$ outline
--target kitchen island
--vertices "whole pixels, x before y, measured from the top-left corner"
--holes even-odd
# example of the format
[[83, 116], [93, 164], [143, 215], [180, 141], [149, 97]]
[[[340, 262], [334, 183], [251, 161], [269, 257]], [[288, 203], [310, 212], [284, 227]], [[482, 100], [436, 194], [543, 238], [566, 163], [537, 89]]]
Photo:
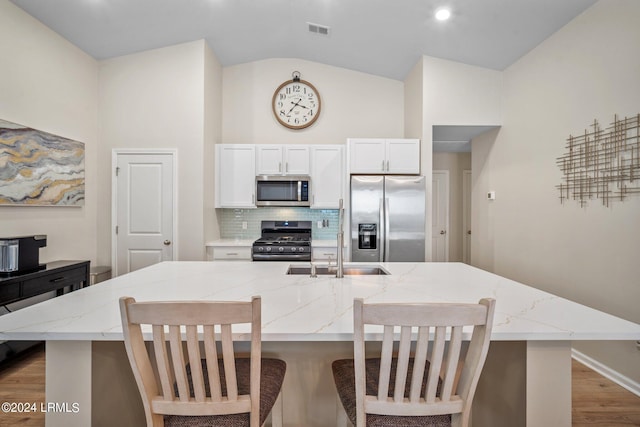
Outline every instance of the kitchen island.
[[[47, 426], [134, 425], [140, 420], [142, 408], [124, 350], [118, 303], [120, 296], [131, 296], [139, 300], [249, 300], [254, 294], [262, 297], [263, 355], [284, 358], [288, 365], [284, 388], [284, 421], [286, 426], [331, 426], [335, 424], [336, 400], [330, 366], [332, 360], [352, 355], [352, 302], [359, 296], [370, 302], [475, 302], [484, 297], [496, 298], [496, 310], [489, 354], [474, 402], [473, 417], [474, 426], [571, 426], [571, 340], [640, 340], [640, 325], [604, 313], [519, 283], [461, 263], [381, 263], [390, 275], [332, 277], [328, 276], [286, 275], [289, 263], [227, 262], [166, 262], [133, 272], [5, 316], [0, 317], [0, 340], [46, 340], [47, 403], [68, 403], [69, 411], [51, 411], [46, 414]], [[366, 330], [368, 340], [380, 340], [379, 330]], [[241, 336], [244, 330], [233, 331]]]

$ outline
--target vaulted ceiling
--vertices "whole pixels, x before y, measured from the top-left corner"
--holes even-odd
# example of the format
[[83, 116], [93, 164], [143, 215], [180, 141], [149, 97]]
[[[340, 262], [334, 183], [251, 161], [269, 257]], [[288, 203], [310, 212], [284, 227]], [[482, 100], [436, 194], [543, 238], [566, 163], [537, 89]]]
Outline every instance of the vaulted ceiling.
[[[224, 67], [269, 58], [299, 58], [400, 80], [404, 78], [422, 54], [498, 70], [504, 69], [593, 4], [596, 0], [54, 0], [10, 0], [94, 58], [103, 59], [205, 38]], [[443, 6], [449, 7], [452, 15], [448, 21], [441, 22], [434, 19], [434, 11]], [[309, 31], [309, 23], [328, 27], [328, 36]]]

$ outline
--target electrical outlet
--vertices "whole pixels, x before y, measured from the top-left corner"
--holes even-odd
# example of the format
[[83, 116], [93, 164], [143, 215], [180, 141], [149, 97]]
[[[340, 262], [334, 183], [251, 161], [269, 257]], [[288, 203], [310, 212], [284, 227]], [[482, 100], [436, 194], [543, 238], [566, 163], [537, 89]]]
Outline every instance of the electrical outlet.
[[323, 222], [322, 220], [318, 220], [317, 223], [317, 228], [323, 228]]
[[242, 221], [242, 229], [245, 230], [248, 228], [248, 224], [247, 221]]

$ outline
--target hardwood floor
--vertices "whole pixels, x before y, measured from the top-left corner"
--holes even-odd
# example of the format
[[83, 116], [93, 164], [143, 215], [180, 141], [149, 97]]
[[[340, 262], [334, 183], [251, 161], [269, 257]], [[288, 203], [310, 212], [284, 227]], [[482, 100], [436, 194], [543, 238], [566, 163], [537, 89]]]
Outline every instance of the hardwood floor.
[[0, 404], [6, 402], [20, 404], [28, 403], [35, 404], [35, 412], [0, 412], [0, 427], [18, 426], [33, 427], [43, 427], [45, 415], [40, 409], [41, 403], [45, 401], [45, 357], [44, 344], [33, 348], [17, 359], [0, 368]]
[[[572, 364], [572, 427], [593, 427], [640, 426], [640, 398], [574, 360]], [[44, 393], [45, 367], [44, 347], [42, 346], [0, 369], [0, 402], [35, 403], [38, 411], [30, 413], [0, 413], [0, 427], [19, 426], [36, 427], [44, 426], [44, 413], [40, 412], [40, 403], [45, 401]]]
[[630, 392], [607, 379], [573, 359], [572, 364], [572, 426], [576, 427], [597, 426], [640, 426], [640, 397]]

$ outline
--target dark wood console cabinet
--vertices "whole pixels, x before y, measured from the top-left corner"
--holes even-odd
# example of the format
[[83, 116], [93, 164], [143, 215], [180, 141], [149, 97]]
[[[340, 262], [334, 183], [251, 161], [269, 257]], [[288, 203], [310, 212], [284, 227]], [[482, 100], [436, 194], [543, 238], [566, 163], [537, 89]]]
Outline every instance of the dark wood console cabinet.
[[[33, 297], [55, 291], [57, 296], [88, 286], [89, 282], [90, 261], [53, 261], [46, 264], [43, 269], [27, 273], [0, 277], [0, 306], [4, 306], [9, 311], [7, 305]], [[11, 341], [2, 343], [0, 347], [0, 363], [11, 358], [20, 352], [38, 343], [33, 341]]]

